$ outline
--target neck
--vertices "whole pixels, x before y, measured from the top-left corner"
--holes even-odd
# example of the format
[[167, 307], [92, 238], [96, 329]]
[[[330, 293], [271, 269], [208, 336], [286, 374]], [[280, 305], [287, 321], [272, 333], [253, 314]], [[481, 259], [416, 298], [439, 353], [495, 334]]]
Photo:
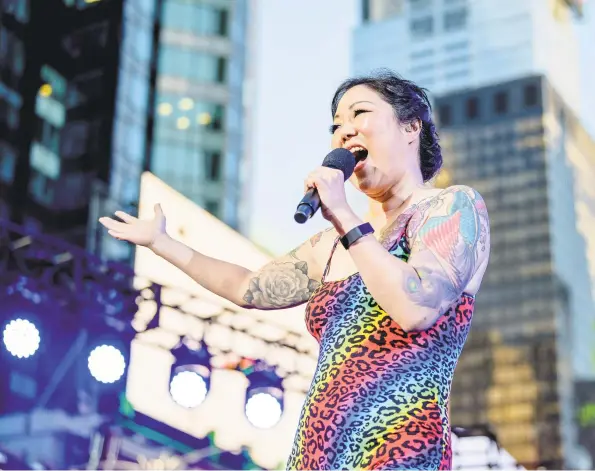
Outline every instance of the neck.
[[415, 193], [424, 186], [422, 181], [407, 174], [380, 197], [375, 199], [370, 198], [369, 203], [369, 217], [373, 220], [382, 220], [386, 221], [393, 220], [407, 209], [414, 198]]

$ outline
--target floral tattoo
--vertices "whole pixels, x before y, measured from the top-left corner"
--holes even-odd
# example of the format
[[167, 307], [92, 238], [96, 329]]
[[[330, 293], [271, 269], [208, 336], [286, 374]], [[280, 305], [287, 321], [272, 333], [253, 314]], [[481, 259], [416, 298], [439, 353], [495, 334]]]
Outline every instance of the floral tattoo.
[[249, 287], [243, 298], [251, 306], [261, 309], [275, 309], [291, 307], [307, 301], [315, 290], [320, 286], [320, 282], [309, 277], [307, 262], [298, 260], [295, 249], [282, 261], [271, 262], [262, 269], [250, 280]]

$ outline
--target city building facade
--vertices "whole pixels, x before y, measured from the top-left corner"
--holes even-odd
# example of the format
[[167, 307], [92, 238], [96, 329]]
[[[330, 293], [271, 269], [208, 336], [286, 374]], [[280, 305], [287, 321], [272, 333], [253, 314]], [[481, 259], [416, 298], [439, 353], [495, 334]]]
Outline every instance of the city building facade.
[[534, 74], [544, 74], [580, 119], [584, 101], [592, 104], [595, 94], [588, 75], [581, 73], [580, 58], [586, 49], [592, 49], [592, 34], [585, 34], [585, 29], [593, 27], [594, 21], [583, 19], [583, 2], [576, 0], [530, 0], [521, 2], [513, 0], [493, 0], [478, 2], [467, 0], [360, 0], [361, 22], [354, 32], [352, 59], [355, 73], [383, 67], [392, 67], [437, 95], [459, 89], [483, 86]]
[[246, 0], [203, 0], [190, 2], [181, 0], [163, 0], [158, 58], [154, 121], [150, 170], [166, 183], [235, 229], [240, 229], [244, 164], [243, 159], [244, 138], [243, 125], [244, 117], [243, 88], [247, 31], [248, 4]]
[[2, 19], [0, 32], [2, 73], [0, 89], [0, 125], [2, 129], [0, 163], [0, 197], [3, 216], [25, 226], [29, 230], [53, 234], [90, 250], [124, 260], [130, 257], [132, 251], [123, 244], [115, 244], [99, 237], [93, 222], [104, 209], [129, 208], [138, 197], [140, 177], [147, 159], [146, 139], [150, 113], [151, 87], [157, 25], [158, 0], [105, 0], [92, 2], [79, 0], [51, 0], [39, 2], [25, 0], [2, 2]]
[[588, 448], [581, 446], [575, 399], [575, 384], [593, 379], [595, 372], [593, 361], [593, 295], [595, 231], [595, 195], [589, 183], [595, 175], [595, 144], [547, 80], [540, 76], [529, 76], [515, 81], [443, 95], [436, 98], [445, 166], [446, 184], [466, 184], [478, 190], [485, 199], [490, 215], [492, 246], [490, 265], [477, 300], [477, 308], [469, 343], [460, 361], [453, 388], [452, 405], [453, 422], [457, 424], [488, 423], [493, 426], [502, 444], [525, 466], [577, 466]]

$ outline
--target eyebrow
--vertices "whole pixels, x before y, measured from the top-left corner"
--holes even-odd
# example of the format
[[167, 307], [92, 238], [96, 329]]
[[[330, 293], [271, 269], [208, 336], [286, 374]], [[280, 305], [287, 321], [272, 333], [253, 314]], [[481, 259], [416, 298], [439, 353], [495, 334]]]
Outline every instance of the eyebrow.
[[[353, 109], [354, 106], [361, 103], [367, 103], [374, 104], [373, 102], [365, 100], [362, 100], [355, 102], [350, 105], [348, 109], [350, 110]], [[335, 114], [334, 119], [338, 118], [338, 114]]]

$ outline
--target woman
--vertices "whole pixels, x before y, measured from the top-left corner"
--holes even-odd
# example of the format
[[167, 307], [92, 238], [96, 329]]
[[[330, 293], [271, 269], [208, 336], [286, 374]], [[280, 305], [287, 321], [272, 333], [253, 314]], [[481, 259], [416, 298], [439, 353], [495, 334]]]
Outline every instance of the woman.
[[429, 102], [424, 90], [390, 72], [346, 81], [338, 88], [332, 103], [332, 148], [345, 147], [354, 153], [358, 162], [350, 182], [370, 199], [371, 211], [366, 225], [351, 209], [346, 200], [342, 172], [320, 166], [306, 178], [305, 188], [317, 187], [321, 200], [323, 216], [333, 225], [286, 255], [255, 272], [197, 253], [166, 235], [164, 215], [157, 204], [155, 219], [146, 222], [121, 212], [116, 213], [124, 222], [101, 218], [112, 236], [148, 247], [184, 271], [205, 288], [246, 308], [281, 309], [307, 302], [306, 319], [308, 329], [321, 345], [317, 369], [301, 415], [288, 467], [294, 469], [451, 469], [449, 395], [454, 369], [469, 331], [474, 301], [489, 258], [489, 221], [481, 195], [467, 186], [454, 186], [441, 191], [424, 185], [439, 170], [442, 159]]

